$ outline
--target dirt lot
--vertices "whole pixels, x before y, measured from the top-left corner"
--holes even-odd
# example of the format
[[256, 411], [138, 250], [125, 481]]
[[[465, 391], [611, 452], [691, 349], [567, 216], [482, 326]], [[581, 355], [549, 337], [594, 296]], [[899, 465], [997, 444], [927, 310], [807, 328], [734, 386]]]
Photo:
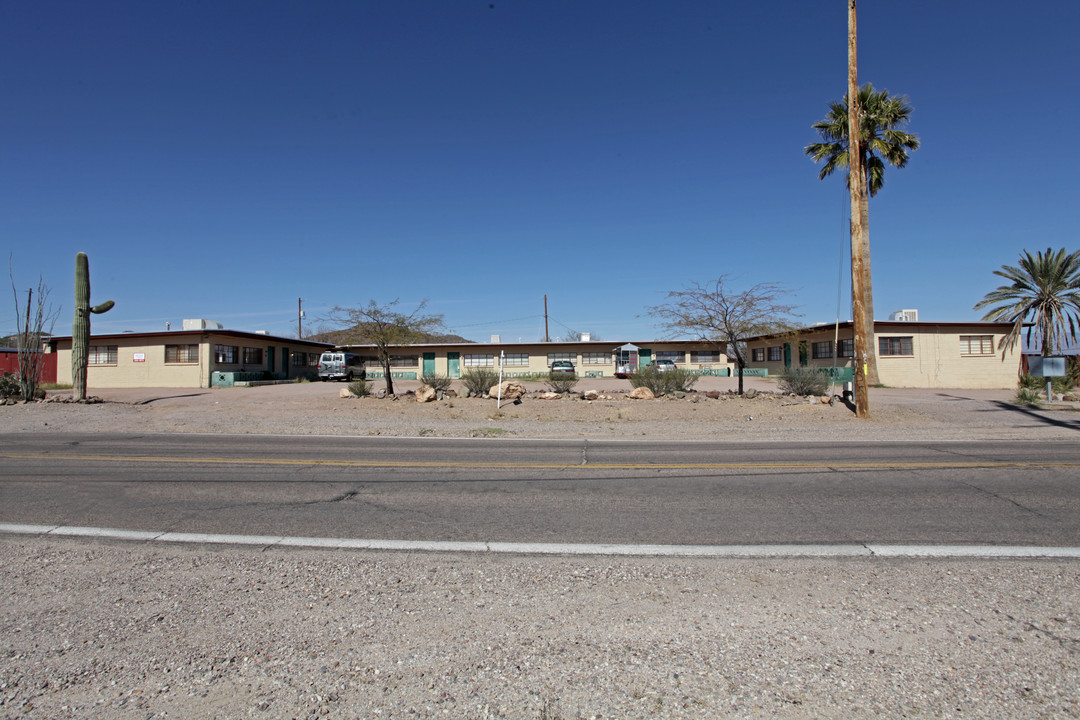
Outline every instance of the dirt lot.
[[[498, 408], [495, 399], [453, 397], [420, 405], [407, 393], [397, 399], [339, 398], [344, 383], [315, 383], [203, 390], [158, 388], [90, 390], [106, 402], [99, 405], [32, 404], [0, 407], [4, 432], [48, 432], [107, 428], [117, 431], [476, 437], [603, 438], [744, 441], [762, 440], [809, 441], [863, 440], [1064, 439], [1074, 437], [1080, 426], [1080, 416], [1071, 405], [1039, 410], [1013, 405], [1010, 390], [943, 390], [871, 389], [871, 420], [859, 420], [845, 403], [829, 405], [777, 394], [774, 380], [746, 378], [746, 386], [761, 392], [754, 400], [729, 394], [737, 387], [735, 378], [702, 378], [692, 393], [681, 399], [628, 400], [629, 381], [613, 379], [583, 380], [575, 390], [595, 389], [604, 394], [602, 400], [539, 399], [544, 383], [524, 383], [531, 393], [518, 404], [508, 403]], [[394, 390], [405, 394], [418, 386], [417, 381], [397, 381]], [[705, 391], [720, 391], [721, 400], [706, 398]]]
[[[0, 534], [0, 718], [512, 718], [548, 720], [619, 718], [1080, 718], [1080, 564], [1072, 561], [848, 559], [691, 559], [499, 556], [162, 545]], [[1038, 411], [1009, 404], [1009, 391], [873, 390], [871, 420], [856, 420], [850, 409], [781, 396], [628, 400], [626, 382], [582, 382], [611, 396], [597, 401], [535, 399], [497, 409], [494, 400], [457, 398], [434, 402], [338, 398], [342, 385], [315, 384], [210, 390], [153, 389], [96, 391], [106, 402], [94, 405], [49, 403], [0, 407], [1, 432], [115, 431], [525, 437], [658, 438], [677, 440], [875, 441], [1019, 438], [1076, 442], [1080, 416], [1070, 407]], [[709, 377], [697, 389], [728, 391], [734, 381]], [[748, 385], [771, 392], [771, 382], [753, 379]]]

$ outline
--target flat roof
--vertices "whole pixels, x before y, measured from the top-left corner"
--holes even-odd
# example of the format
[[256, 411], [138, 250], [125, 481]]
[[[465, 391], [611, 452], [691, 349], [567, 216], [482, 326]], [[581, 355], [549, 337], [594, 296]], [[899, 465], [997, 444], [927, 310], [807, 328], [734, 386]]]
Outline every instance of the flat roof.
[[[136, 332], [126, 333], [92, 334], [90, 339], [151, 338], [196, 337], [204, 335], [213, 336], [237, 337], [250, 339], [273, 340], [279, 342], [293, 344], [301, 344], [329, 348], [333, 348], [334, 344], [293, 338], [289, 338], [253, 332], [222, 329], [198, 329], [194, 330], [174, 330], [154, 332]], [[61, 336], [52, 336], [49, 341], [72, 340], [71, 334]]]

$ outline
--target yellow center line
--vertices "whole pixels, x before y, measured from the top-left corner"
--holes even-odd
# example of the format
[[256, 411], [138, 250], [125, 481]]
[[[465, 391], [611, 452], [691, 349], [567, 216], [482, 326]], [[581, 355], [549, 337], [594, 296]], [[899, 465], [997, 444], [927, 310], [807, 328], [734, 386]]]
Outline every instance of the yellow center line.
[[636, 469], [643, 470], [666, 469], [826, 469], [954, 469], [977, 468], [1061, 468], [1080, 467], [1080, 462], [978, 461], [937, 461], [915, 462], [874, 461], [866, 462], [735, 462], [679, 463], [662, 462], [608, 463], [599, 462], [584, 464], [545, 462], [473, 462], [366, 460], [325, 460], [310, 458], [249, 458], [89, 455], [0, 453], [0, 458], [31, 460], [50, 460], [180, 464], [199, 464], [384, 468], [501, 469]]

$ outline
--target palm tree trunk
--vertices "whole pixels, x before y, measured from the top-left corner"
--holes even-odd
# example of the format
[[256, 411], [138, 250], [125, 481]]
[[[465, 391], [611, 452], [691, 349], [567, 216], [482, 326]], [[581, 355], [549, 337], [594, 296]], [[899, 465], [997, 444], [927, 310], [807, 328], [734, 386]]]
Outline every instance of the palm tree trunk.
[[862, 244], [863, 252], [864, 304], [867, 331], [868, 335], [866, 364], [867, 368], [867, 382], [869, 386], [880, 384], [876, 360], [876, 335], [874, 331], [874, 311], [871, 274], [871, 262], [869, 236], [869, 192], [865, 192], [861, 199], [860, 212], [863, 230]]

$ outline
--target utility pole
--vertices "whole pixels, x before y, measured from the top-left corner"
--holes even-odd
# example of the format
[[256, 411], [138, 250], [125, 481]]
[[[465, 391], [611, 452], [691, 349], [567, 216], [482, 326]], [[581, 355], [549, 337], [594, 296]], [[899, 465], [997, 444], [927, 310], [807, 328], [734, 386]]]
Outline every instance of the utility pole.
[[302, 339], [302, 321], [303, 317], [302, 302], [302, 298], [298, 298], [298, 339]]
[[550, 342], [550, 339], [548, 327], [548, 311], [547, 296], [545, 293], [544, 298], [544, 308], [545, 330], [545, 342]]
[[[24, 337], [22, 345], [24, 349], [29, 349], [30, 335], [30, 320], [31, 314], [30, 305], [31, 307], [33, 289], [31, 287], [28, 291], [28, 296], [26, 312], [26, 323], [24, 326]], [[34, 348], [39, 350], [41, 348]]]
[[864, 229], [861, 212], [862, 200], [866, 192], [866, 178], [862, 163], [862, 144], [860, 130], [860, 113], [857, 73], [857, 39], [856, 0], [848, 0], [848, 60], [849, 180], [851, 211], [851, 266], [852, 284], [854, 351], [853, 357], [856, 412], [857, 417], [865, 419], [870, 417], [867, 375], [868, 331], [872, 333], [872, 327], [867, 328], [863, 249]]

